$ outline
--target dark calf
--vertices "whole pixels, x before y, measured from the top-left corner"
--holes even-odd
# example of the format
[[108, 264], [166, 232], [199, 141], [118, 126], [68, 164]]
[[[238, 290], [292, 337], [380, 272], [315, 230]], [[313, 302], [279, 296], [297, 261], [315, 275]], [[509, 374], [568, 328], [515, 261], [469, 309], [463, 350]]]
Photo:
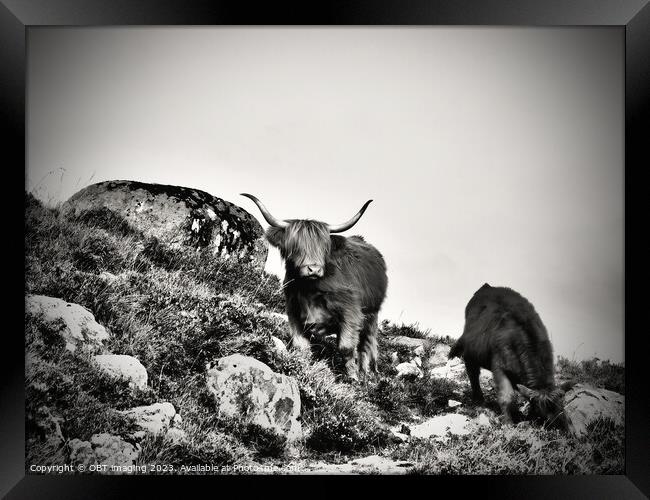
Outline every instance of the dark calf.
[[504, 287], [492, 287], [485, 283], [472, 297], [465, 309], [465, 327], [462, 335], [450, 351], [449, 358], [460, 357], [464, 360], [474, 399], [479, 403], [483, 403], [483, 396], [479, 383], [480, 368], [491, 369], [497, 390], [499, 402], [506, 422], [511, 422], [515, 404], [515, 390], [530, 400], [531, 417], [545, 420], [551, 425], [566, 429], [567, 424], [563, 411], [564, 391], [555, 386], [553, 353], [546, 329], [531, 303], [514, 290]]

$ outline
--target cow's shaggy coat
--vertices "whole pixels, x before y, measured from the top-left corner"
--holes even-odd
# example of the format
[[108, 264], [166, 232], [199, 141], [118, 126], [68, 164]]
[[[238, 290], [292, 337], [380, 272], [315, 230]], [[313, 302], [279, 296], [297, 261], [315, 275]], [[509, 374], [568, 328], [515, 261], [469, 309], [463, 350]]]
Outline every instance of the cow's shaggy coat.
[[504, 287], [492, 287], [486, 283], [472, 297], [465, 309], [465, 327], [462, 335], [450, 351], [449, 358], [458, 356], [464, 359], [474, 398], [477, 402], [483, 402], [483, 396], [479, 383], [480, 368], [484, 368], [492, 371], [498, 394], [498, 399], [506, 422], [512, 422], [516, 389], [531, 401], [532, 416], [542, 418], [562, 428], [567, 428], [563, 412], [563, 391], [555, 387], [553, 355], [552, 347], [545, 327], [531, 303], [514, 290]]

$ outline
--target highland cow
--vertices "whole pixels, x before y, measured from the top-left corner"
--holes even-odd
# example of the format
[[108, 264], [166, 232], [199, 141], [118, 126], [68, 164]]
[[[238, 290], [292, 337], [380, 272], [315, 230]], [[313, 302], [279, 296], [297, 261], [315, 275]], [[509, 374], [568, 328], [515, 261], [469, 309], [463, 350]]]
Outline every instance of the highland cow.
[[257, 205], [265, 219], [270, 225], [266, 232], [266, 237], [270, 244], [278, 248], [285, 263], [286, 270], [283, 287], [286, 301], [286, 309], [292, 336], [292, 346], [301, 349], [310, 349], [312, 336], [336, 333], [338, 350], [343, 359], [347, 376], [354, 380], [377, 375], [377, 347], [378, 313], [386, 294], [387, 284], [386, 265], [380, 252], [360, 236], [346, 237], [334, 234], [348, 230], [356, 224], [372, 200], [367, 201], [356, 215], [343, 224], [333, 225], [313, 220], [280, 220], [271, 215], [264, 205], [253, 195], [241, 193]]
[[564, 390], [555, 387], [553, 353], [546, 329], [539, 316], [530, 302], [514, 290], [504, 287], [492, 287], [486, 282], [473, 296], [466, 306], [464, 331], [449, 353], [449, 358], [463, 357], [471, 386], [473, 399], [480, 404], [484, 401], [479, 382], [480, 369], [484, 368], [492, 371], [498, 398], [505, 422], [511, 423], [516, 404], [515, 387], [530, 403], [529, 418], [546, 420], [551, 425], [566, 429], [567, 424], [563, 411]]

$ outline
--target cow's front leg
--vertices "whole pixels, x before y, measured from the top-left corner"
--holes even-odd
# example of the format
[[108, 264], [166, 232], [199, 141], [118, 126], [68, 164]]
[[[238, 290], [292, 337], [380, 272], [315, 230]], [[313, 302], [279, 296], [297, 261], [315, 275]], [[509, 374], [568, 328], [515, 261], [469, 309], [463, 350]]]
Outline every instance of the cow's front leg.
[[291, 347], [302, 352], [307, 353], [311, 353], [311, 344], [309, 340], [305, 335], [304, 329], [299, 319], [291, 316], [289, 316], [289, 322], [291, 334]]
[[348, 377], [353, 380], [358, 381], [358, 355], [359, 335], [363, 317], [360, 312], [355, 311], [351, 311], [345, 315], [340, 327], [338, 338], [338, 349], [343, 359], [345, 368], [345, 372]]
[[338, 341], [338, 349], [343, 359], [346, 375], [352, 380], [358, 381], [358, 373], [357, 348], [359, 335], [358, 330], [348, 327], [342, 327]]

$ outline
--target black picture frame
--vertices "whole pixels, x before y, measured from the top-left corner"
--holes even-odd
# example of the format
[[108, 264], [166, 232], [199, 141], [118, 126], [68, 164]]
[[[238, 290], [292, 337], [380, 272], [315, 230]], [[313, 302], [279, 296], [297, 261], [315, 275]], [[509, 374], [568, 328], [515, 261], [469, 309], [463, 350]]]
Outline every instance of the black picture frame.
[[[328, 5], [267, 3], [254, 9], [245, 3], [178, 0], [2, 0], [0, 7], [1, 93], [2, 119], [5, 123], [4, 154], [14, 159], [4, 167], [7, 174], [18, 171], [18, 164], [25, 164], [25, 134], [26, 34], [31, 26], [190, 25], [483, 25], [510, 26], [620, 26], [625, 32], [625, 304], [626, 425], [625, 476], [586, 476], [394, 477], [373, 477], [372, 484], [381, 486], [391, 482], [417, 480], [433, 494], [439, 494], [441, 485], [461, 493], [504, 498], [642, 498], [650, 493], [650, 408], [644, 370], [647, 355], [644, 346], [644, 331], [634, 327], [640, 315], [640, 279], [632, 279], [640, 274], [643, 246], [632, 244], [633, 233], [644, 218], [644, 213], [634, 205], [640, 198], [641, 174], [648, 164], [646, 149], [650, 84], [650, 7], [647, 0], [454, 0], [412, 0], [404, 2], [382, 0], [350, 1]], [[16, 268], [15, 276], [6, 278], [5, 312], [18, 325], [7, 329], [3, 351], [0, 443], [3, 465], [0, 475], [0, 493], [10, 498], [91, 498], [117, 495], [126, 488], [132, 493], [136, 483], [148, 490], [161, 485], [170, 494], [174, 485], [180, 494], [192, 493], [200, 478], [173, 478], [137, 477], [24, 476], [24, 345], [20, 316], [24, 309], [24, 298], [12, 290], [25, 280], [12, 262], [20, 262], [20, 245], [8, 245], [7, 267]], [[21, 206], [19, 187], [11, 182], [11, 194], [17, 197], [7, 202], [6, 219], [18, 231], [23, 224], [19, 210]], [[255, 480], [272, 487], [273, 477], [261, 477]], [[310, 490], [318, 479], [301, 477], [295, 480], [308, 480]], [[237, 478], [219, 478], [233, 486]], [[366, 484], [369, 478], [353, 478]]]

